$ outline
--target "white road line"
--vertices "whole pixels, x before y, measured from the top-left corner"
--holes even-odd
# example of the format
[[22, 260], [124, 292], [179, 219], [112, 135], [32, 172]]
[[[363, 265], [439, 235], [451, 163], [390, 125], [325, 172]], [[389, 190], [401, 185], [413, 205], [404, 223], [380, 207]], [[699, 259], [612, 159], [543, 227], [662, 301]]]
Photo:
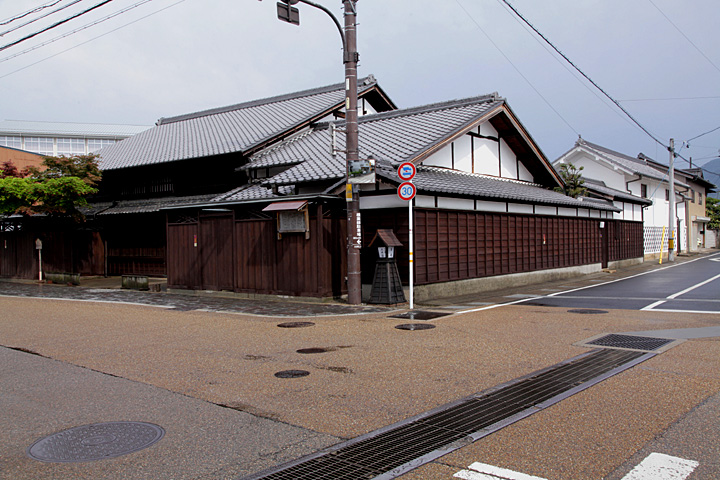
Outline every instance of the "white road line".
[[682, 291], [667, 297], [669, 299], [674, 299], [699, 287], [700, 287], [717, 279], [720, 278], [720, 274], [709, 279], [688, 288]]
[[467, 468], [472, 470], [463, 470], [455, 474], [454, 477], [469, 480], [546, 480], [544, 478], [533, 476], [486, 464], [478, 462], [475, 462]]
[[646, 458], [621, 480], [684, 480], [699, 466], [699, 462], [657, 453], [652, 453]]
[[666, 300], [661, 300], [648, 305], [642, 308], [641, 311], [647, 311], [652, 310], [656, 307], [665, 303], [666, 303]]

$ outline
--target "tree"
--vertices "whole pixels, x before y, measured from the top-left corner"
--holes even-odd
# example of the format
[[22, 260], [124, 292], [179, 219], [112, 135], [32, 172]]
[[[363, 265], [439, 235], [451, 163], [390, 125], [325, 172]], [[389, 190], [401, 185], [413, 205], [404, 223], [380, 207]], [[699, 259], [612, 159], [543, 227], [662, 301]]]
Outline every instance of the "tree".
[[720, 200], [710, 197], [706, 197], [706, 210], [707, 214], [711, 220], [706, 228], [716, 230], [720, 229]]
[[102, 177], [95, 154], [53, 157], [44, 157], [42, 167], [33, 167], [20, 171], [8, 161], [0, 168], [0, 215], [23, 214], [36, 214], [40, 213], [55, 216], [83, 217], [77, 208], [87, 204], [87, 197], [97, 192], [96, 186]]
[[564, 182], [564, 187], [556, 187], [555, 190], [573, 198], [577, 198], [579, 196], [584, 196], [587, 192], [587, 188], [583, 187], [584, 183], [581, 172], [584, 168], [582, 166], [578, 168], [571, 163], [566, 164], [561, 164], [559, 168], [559, 173]]

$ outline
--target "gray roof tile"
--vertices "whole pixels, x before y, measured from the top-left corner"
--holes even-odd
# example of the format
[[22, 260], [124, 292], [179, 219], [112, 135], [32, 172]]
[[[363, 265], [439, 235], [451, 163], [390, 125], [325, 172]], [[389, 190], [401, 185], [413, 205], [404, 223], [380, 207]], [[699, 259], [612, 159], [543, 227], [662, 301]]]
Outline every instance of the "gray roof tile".
[[[239, 152], [244, 153], [274, 138], [286, 134], [304, 123], [316, 120], [344, 103], [344, 83], [310, 90], [171, 118], [160, 119], [158, 125], [127, 140], [105, 148], [100, 153], [100, 165], [103, 170], [108, 170], [153, 164]], [[370, 77], [359, 82], [359, 94], [374, 88], [378, 83]]]

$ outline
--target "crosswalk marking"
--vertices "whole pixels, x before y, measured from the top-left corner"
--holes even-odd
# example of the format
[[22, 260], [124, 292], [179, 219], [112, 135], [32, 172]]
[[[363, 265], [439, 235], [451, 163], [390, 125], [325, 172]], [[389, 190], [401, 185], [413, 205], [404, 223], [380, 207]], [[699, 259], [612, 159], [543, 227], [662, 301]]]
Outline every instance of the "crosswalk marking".
[[475, 462], [467, 468], [472, 470], [463, 470], [456, 473], [454, 477], [466, 480], [546, 480], [544, 478], [533, 476], [478, 462]]
[[698, 462], [658, 453], [651, 453], [638, 465], [621, 480], [683, 480], [691, 474], [699, 464]]

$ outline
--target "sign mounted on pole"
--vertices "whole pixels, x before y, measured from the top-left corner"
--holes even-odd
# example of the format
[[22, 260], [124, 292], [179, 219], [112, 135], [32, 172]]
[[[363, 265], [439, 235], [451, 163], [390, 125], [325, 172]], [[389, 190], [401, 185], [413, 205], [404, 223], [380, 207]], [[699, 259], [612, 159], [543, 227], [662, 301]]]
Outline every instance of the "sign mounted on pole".
[[410, 162], [405, 162], [399, 166], [398, 171], [398, 177], [402, 180], [407, 182], [413, 179], [416, 173], [416, 168], [414, 164]]
[[416, 188], [414, 184], [410, 182], [403, 182], [398, 188], [398, 195], [401, 200], [409, 201], [413, 199], [416, 194]]

